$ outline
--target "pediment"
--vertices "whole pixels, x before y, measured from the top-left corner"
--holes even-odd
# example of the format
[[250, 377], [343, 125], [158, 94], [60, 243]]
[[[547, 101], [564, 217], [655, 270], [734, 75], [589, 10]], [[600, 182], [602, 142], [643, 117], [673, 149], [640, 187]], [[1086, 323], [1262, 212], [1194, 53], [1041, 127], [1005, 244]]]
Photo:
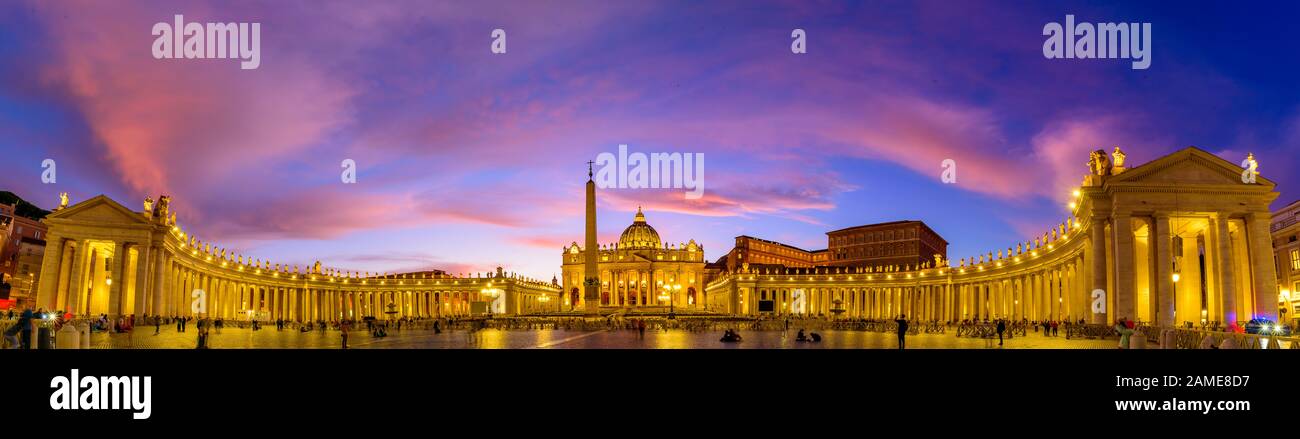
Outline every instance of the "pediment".
[[[1122, 183], [1152, 184], [1225, 185], [1240, 186], [1243, 168], [1195, 147], [1190, 147], [1178, 152], [1128, 170], [1109, 179], [1107, 184]], [[1259, 185], [1271, 187], [1275, 184], [1264, 178], [1262, 174], [1256, 178]]]
[[148, 223], [141, 213], [132, 211], [103, 195], [99, 195], [93, 198], [54, 212], [47, 218], [99, 224], [124, 224], [131, 225], [140, 224], [147, 225]]

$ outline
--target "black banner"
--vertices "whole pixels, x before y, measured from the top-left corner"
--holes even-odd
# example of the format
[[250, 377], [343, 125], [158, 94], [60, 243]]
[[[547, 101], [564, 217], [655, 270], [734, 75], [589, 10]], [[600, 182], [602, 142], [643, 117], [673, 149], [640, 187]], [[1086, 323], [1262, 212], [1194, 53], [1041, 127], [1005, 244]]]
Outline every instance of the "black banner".
[[[10, 417], [37, 425], [117, 425], [154, 429], [206, 425], [214, 418], [252, 425], [264, 416], [313, 421], [305, 423], [258, 425], [256, 431], [331, 429], [331, 423], [355, 419], [423, 419], [431, 415], [450, 416], [460, 422], [577, 415], [576, 408], [604, 405], [618, 413], [617, 406], [654, 407], [668, 420], [685, 411], [718, 419], [754, 419], [763, 417], [920, 416], [954, 420], [1037, 417], [1078, 421], [1165, 419], [1220, 420], [1272, 419], [1290, 411], [1292, 383], [1285, 368], [1289, 352], [1251, 351], [1224, 352], [1085, 350], [1010, 351], [928, 350], [725, 351], [719, 350], [397, 350], [375, 351], [303, 350], [164, 351], [98, 351], [35, 351], [7, 354], [4, 369], [11, 382], [1, 407]], [[121, 395], [121, 383], [149, 383], [147, 396], [114, 409], [106, 402]], [[601, 416], [591, 422], [619, 424], [618, 417]], [[59, 405], [75, 394], [77, 404]], [[97, 388], [99, 397], [85, 395]]]

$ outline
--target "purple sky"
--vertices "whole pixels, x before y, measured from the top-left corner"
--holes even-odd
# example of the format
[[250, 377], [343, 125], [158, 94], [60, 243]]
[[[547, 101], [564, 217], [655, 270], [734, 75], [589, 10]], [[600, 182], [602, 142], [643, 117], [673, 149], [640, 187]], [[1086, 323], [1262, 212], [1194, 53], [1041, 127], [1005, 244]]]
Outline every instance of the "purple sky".
[[[1134, 166], [1192, 144], [1238, 163], [1249, 150], [1259, 158], [1263, 175], [1279, 183], [1279, 206], [1297, 198], [1298, 178], [1283, 171], [1300, 165], [1300, 93], [1295, 34], [1286, 30], [1296, 6], [1184, 5], [1039, 2], [539, 2], [61, 2], [4, 2], [0, 22], [0, 186], [49, 209], [63, 190], [76, 202], [103, 193], [137, 210], [145, 195], [171, 194], [182, 225], [201, 239], [274, 262], [307, 265], [316, 260], [346, 270], [391, 271], [438, 268], [458, 272], [501, 266], [546, 280], [559, 271], [561, 246], [582, 239], [584, 162], [627, 143], [631, 151], [705, 153], [705, 198], [687, 201], [680, 190], [601, 190], [601, 242], [615, 241], [639, 205], [668, 242], [701, 241], [711, 261], [730, 249], [733, 237], [745, 233], [812, 249], [825, 247], [825, 231], [874, 222], [920, 218], [949, 240], [952, 259], [1014, 245], [1065, 219], [1069, 191], [1083, 178], [1088, 151], [1120, 145]], [[1124, 21], [1153, 23], [1152, 65], [1135, 71], [1128, 60], [1049, 60], [1042, 57], [1043, 24], [1063, 21], [1067, 12], [1086, 22]], [[156, 60], [151, 55], [153, 23], [170, 21], [180, 13], [190, 22], [261, 22], [261, 68], [242, 71], [234, 60]], [[40, 184], [40, 162], [47, 157], [58, 161], [58, 183]], [[940, 162], [950, 157], [958, 163], [958, 184], [940, 184]], [[345, 186], [338, 178], [344, 158], [359, 163], [358, 184]], [[792, 28], [807, 30], [808, 54], [789, 51]], [[506, 29], [508, 53], [490, 54], [491, 30]]]

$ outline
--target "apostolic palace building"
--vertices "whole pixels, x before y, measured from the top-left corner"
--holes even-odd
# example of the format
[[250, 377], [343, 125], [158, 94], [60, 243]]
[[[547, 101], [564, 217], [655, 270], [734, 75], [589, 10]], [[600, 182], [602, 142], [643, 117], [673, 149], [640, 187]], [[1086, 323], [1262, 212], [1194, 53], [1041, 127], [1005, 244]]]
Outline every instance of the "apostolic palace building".
[[219, 317], [305, 320], [395, 316], [431, 317], [492, 313], [497, 315], [655, 313], [745, 315], [811, 314], [835, 318], [890, 318], [905, 313], [909, 319], [957, 320], [995, 318], [1108, 322], [1124, 317], [1164, 325], [1209, 322], [1243, 322], [1255, 317], [1278, 320], [1280, 299], [1268, 205], [1277, 197], [1274, 183], [1259, 175], [1245, 176], [1243, 168], [1192, 146], [1138, 166], [1126, 167], [1123, 152], [1094, 151], [1066, 219], [1036, 236], [976, 255], [949, 260], [946, 240], [919, 220], [845, 228], [827, 233], [827, 249], [807, 250], [749, 236], [737, 237], [735, 249], [709, 264], [695, 240], [666, 245], [640, 210], [616, 243], [596, 244], [594, 183], [587, 184], [587, 234], [582, 247], [575, 241], [562, 248], [562, 280], [538, 281], [502, 272], [471, 275], [432, 273], [380, 274], [342, 272], [320, 267], [292, 267], [234, 254], [187, 234], [169, 211], [170, 199], [147, 200], [138, 212], [101, 195], [68, 207], [66, 201], [44, 220], [48, 227], [37, 300], [44, 308], [84, 314], [134, 315], [207, 315]]

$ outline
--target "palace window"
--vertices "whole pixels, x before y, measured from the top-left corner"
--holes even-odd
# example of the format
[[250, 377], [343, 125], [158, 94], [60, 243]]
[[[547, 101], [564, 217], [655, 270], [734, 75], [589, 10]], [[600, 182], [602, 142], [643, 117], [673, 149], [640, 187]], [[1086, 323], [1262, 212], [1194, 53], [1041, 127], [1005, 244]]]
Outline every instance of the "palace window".
[[1291, 267], [1293, 271], [1300, 270], [1300, 249], [1294, 249], [1290, 251], [1291, 259]]

